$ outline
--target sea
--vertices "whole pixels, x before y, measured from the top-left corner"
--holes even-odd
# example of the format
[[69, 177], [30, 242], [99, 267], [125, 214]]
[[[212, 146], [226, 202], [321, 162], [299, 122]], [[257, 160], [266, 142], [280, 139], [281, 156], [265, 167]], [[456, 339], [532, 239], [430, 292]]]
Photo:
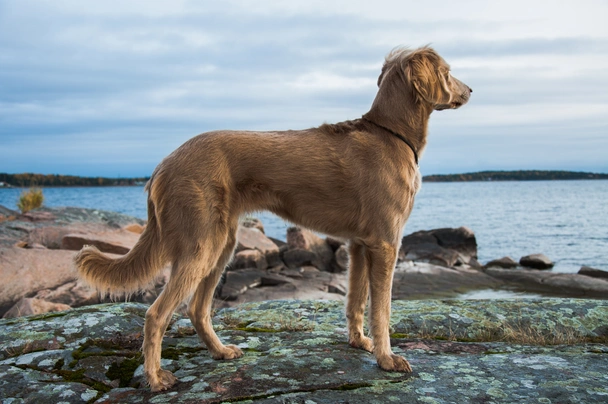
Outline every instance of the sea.
[[[570, 181], [535, 181], [424, 183], [416, 198], [414, 209], [404, 229], [404, 235], [421, 230], [466, 226], [474, 232], [477, 240], [479, 261], [483, 264], [493, 259], [509, 256], [517, 261], [523, 256], [534, 253], [543, 253], [555, 262], [554, 272], [575, 273], [582, 265], [608, 270], [608, 180], [574, 180]], [[123, 187], [51, 187], [43, 189], [46, 206], [72, 206], [114, 211], [141, 218], [146, 219], [146, 195], [142, 186]], [[284, 240], [289, 223], [268, 212], [257, 212], [251, 215], [259, 218], [264, 225], [267, 235]], [[18, 188], [0, 188], [0, 204], [15, 210], [18, 197], [23, 190]]]

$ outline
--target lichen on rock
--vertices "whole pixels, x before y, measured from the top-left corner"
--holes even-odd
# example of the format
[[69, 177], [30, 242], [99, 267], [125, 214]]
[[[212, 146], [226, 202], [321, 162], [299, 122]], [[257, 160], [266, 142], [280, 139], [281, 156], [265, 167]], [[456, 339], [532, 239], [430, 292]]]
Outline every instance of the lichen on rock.
[[[0, 398], [39, 402], [176, 402], [218, 402], [230, 401], [330, 403], [344, 401], [353, 403], [398, 402], [530, 401], [545, 397], [553, 401], [578, 402], [600, 401], [608, 397], [605, 368], [608, 351], [608, 303], [604, 301], [567, 299], [544, 299], [540, 300], [463, 301], [456, 300], [394, 301], [391, 322], [393, 351], [407, 357], [415, 371], [411, 374], [384, 372], [378, 368], [372, 355], [347, 344], [343, 303], [333, 301], [272, 301], [252, 303], [218, 311], [213, 320], [221, 340], [239, 345], [246, 355], [234, 361], [214, 361], [200, 342], [187, 318], [175, 315], [163, 341], [162, 366], [175, 374], [179, 381], [173, 389], [159, 394], [150, 393], [143, 379], [141, 351], [142, 331], [146, 305], [135, 303], [120, 303], [86, 307], [60, 313], [0, 321]], [[509, 329], [536, 333], [526, 342], [503, 342]], [[569, 344], [549, 345], [556, 342], [548, 338], [557, 331], [576, 337]]]

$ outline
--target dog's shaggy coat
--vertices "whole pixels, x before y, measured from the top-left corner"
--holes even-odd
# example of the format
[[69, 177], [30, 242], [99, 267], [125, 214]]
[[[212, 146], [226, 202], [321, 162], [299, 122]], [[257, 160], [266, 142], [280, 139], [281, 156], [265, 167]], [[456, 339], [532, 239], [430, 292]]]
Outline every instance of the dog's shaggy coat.
[[[93, 247], [84, 247], [75, 260], [82, 278], [102, 291], [131, 292], [147, 286], [168, 261], [172, 264], [171, 276], [164, 290], [147, 311], [144, 329], [145, 374], [153, 392], [170, 388], [177, 379], [160, 366], [162, 336], [176, 307], [189, 297], [188, 314], [199, 336], [215, 359], [235, 359], [243, 354], [237, 346], [222, 344], [213, 330], [210, 315], [213, 293], [223, 270], [233, 255], [239, 218], [248, 211], [268, 210], [289, 221], [317, 231], [349, 240], [350, 257], [349, 284], [346, 310], [350, 345], [373, 352], [380, 367], [386, 370], [411, 372], [411, 368], [406, 359], [392, 353], [389, 337], [389, 324], [392, 278], [403, 227], [413, 207], [414, 197], [420, 186], [420, 176], [415, 156], [425, 148], [428, 122], [432, 110], [455, 109], [467, 102], [472, 89], [450, 75], [449, 66], [433, 49], [425, 47], [416, 50], [396, 49], [387, 56], [378, 81], [379, 90], [370, 110], [360, 119], [305, 130], [272, 132], [220, 131], [205, 133], [190, 139], [161, 162], [153, 173], [146, 187], [148, 194], [148, 223], [138, 242], [128, 254], [118, 259], [106, 257]], [[368, 294], [370, 298], [370, 321], [371, 339], [364, 335], [363, 324]]]

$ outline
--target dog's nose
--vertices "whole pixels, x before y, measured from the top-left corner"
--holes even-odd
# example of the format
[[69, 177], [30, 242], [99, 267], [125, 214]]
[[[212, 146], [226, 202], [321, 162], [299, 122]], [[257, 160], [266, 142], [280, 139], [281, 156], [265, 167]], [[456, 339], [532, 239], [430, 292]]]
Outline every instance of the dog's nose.
[[474, 91], [469, 87], [467, 86], [469, 90], [470, 94], [471, 93]]

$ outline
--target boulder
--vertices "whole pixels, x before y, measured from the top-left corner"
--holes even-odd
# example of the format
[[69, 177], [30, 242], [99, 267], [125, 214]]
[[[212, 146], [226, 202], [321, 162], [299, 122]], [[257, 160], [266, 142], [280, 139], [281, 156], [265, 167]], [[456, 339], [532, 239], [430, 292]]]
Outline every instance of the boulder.
[[455, 251], [444, 248], [434, 243], [421, 243], [419, 244], [410, 244], [402, 245], [403, 259], [419, 262], [423, 262], [448, 267], [454, 267], [459, 261], [459, 254]]
[[555, 265], [549, 258], [542, 254], [532, 254], [522, 257], [519, 262], [522, 266], [530, 268], [542, 270], [546, 269], [550, 269]]
[[580, 270], [579, 269], [578, 274], [596, 278], [608, 279], [608, 271], [606, 271], [586, 266], [582, 266]]
[[347, 271], [349, 263], [349, 256], [348, 249], [346, 245], [342, 245], [334, 252], [334, 258], [332, 262], [332, 272], [343, 272]]
[[259, 229], [240, 226], [237, 232], [237, 239], [238, 241], [236, 249], [237, 252], [248, 249], [255, 249], [265, 254], [274, 253], [278, 253], [279, 247], [274, 243], [263, 233]]
[[290, 268], [292, 269], [304, 266], [314, 265], [313, 263], [317, 261], [317, 255], [311, 251], [298, 248], [294, 249], [289, 249], [283, 253], [282, 258], [283, 262]]
[[32, 295], [39, 290], [53, 288], [76, 279], [77, 274], [73, 264], [73, 260], [75, 253], [71, 251], [42, 249], [32, 250], [12, 247], [14, 248], [0, 248], [0, 316], [20, 299]]
[[333, 250], [327, 242], [309, 230], [297, 227], [291, 227], [287, 229], [287, 243], [290, 250], [299, 250], [312, 252], [315, 256], [310, 262], [312, 265], [324, 271], [331, 271], [331, 263], [334, 257]]
[[130, 231], [121, 229], [113, 231], [80, 233], [73, 233], [63, 236], [61, 245], [62, 249], [78, 251], [85, 245], [92, 245], [98, 248], [101, 252], [124, 255], [132, 248], [139, 239], [139, 235]]
[[265, 233], [264, 227], [261, 221], [257, 218], [248, 217], [244, 219], [243, 219], [240, 224], [242, 227], [249, 228], [254, 228], [259, 230], [260, 232]]
[[427, 231], [419, 231], [403, 237], [399, 256], [402, 260], [406, 259], [450, 267], [465, 264], [477, 267], [477, 245], [474, 233], [469, 229], [465, 227], [458, 228], [444, 228]]
[[22, 298], [3, 315], [3, 318], [10, 318], [34, 315], [52, 312], [64, 311], [72, 308], [68, 305], [60, 303], [55, 303], [36, 298]]
[[518, 263], [510, 257], [506, 256], [501, 258], [490, 261], [483, 267], [488, 268], [493, 267], [506, 268], [516, 268], [518, 265]]
[[268, 267], [268, 263], [264, 254], [258, 250], [246, 249], [248, 250], [242, 250], [236, 253], [232, 262], [230, 266], [231, 269], [235, 269], [256, 268], [259, 270], [264, 270]]

